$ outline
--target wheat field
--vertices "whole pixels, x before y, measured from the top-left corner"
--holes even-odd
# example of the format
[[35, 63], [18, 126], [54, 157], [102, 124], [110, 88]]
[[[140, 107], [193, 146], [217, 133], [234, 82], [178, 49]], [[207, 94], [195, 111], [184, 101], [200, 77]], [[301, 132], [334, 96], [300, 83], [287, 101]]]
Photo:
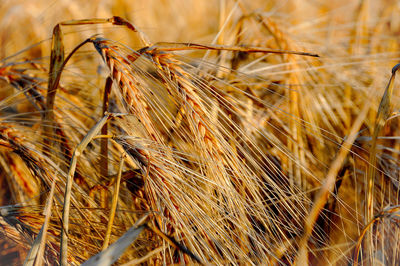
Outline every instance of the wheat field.
[[396, 78], [399, 61], [400, 4], [394, 0], [321, 1], [301, 0], [216, 0], [204, 1], [182, 0], [102, 0], [89, 1], [1, 0], [0, 8], [0, 265], [172, 265], [398, 265], [400, 261], [400, 171], [399, 84]]

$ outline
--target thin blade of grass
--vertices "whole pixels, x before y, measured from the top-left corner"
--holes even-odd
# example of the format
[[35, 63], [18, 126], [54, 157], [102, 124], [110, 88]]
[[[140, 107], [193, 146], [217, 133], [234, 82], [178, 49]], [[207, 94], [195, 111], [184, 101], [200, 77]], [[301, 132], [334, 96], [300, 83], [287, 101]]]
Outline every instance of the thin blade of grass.
[[45, 216], [45, 220], [39, 233], [35, 240], [29, 253], [24, 263], [24, 266], [41, 265], [43, 264], [42, 259], [43, 261], [43, 256], [46, 244], [46, 236], [49, 224], [49, 222], [51, 215], [51, 211], [53, 200], [55, 188], [55, 179], [53, 179], [53, 180], [45, 211], [44, 212]]
[[115, 189], [113, 194], [111, 210], [110, 211], [109, 219], [105, 236], [105, 238], [103, 243], [102, 250], [105, 250], [108, 246], [111, 234], [114, 219], [116, 211], [117, 206], [121, 180], [123, 164], [124, 164], [124, 159], [126, 156], [124, 153], [121, 157], [119, 166], [118, 171], [117, 179], [115, 185]]
[[54, 27], [53, 32], [51, 48], [50, 64], [47, 95], [46, 104], [46, 111], [43, 117], [44, 122], [43, 125], [45, 125], [43, 131], [44, 141], [51, 146], [53, 146], [48, 139], [49, 136], [53, 136], [53, 131], [55, 127], [54, 122], [54, 106], [55, 98], [57, 90], [59, 78], [64, 62], [64, 52], [63, 37], [60, 24], [59, 24]]
[[[103, 178], [108, 176], [108, 139], [106, 138], [102, 138], [101, 140], [101, 144], [100, 151], [102, 156], [100, 160], [100, 171], [103, 177]], [[112, 78], [108, 77], [104, 88], [103, 103], [103, 116], [107, 111], [108, 113], [109, 100], [109, 96], [111, 91], [112, 83]], [[101, 135], [108, 135], [108, 124], [106, 123], [101, 130]]]

